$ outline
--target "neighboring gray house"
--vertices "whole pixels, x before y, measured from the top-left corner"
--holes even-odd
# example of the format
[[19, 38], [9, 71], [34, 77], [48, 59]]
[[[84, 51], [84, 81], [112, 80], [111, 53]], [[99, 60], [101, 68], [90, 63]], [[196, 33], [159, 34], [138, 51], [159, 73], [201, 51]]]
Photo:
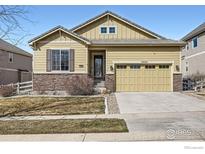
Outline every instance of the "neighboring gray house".
[[182, 67], [182, 71], [183, 77], [185, 77], [196, 74], [196, 73], [205, 74], [205, 23], [203, 23], [196, 28], [181, 39], [187, 43], [185, 47], [183, 48], [182, 53], [182, 63], [181, 61]]
[[0, 85], [26, 81], [30, 81], [32, 78], [32, 54], [29, 53], [7, 42], [1, 39], [0, 40]]

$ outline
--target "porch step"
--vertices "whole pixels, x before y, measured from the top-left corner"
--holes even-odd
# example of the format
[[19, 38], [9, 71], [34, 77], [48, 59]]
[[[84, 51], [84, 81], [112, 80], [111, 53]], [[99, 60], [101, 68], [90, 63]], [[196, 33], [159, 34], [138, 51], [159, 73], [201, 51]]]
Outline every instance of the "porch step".
[[102, 94], [106, 92], [105, 83], [105, 81], [101, 79], [96, 79], [94, 82], [94, 92], [97, 94]]
[[105, 86], [105, 81], [103, 80], [95, 80], [94, 83], [94, 88], [104, 88]]
[[102, 87], [103, 88], [94, 88], [94, 93], [97, 94], [105, 94], [106, 92], [106, 88]]

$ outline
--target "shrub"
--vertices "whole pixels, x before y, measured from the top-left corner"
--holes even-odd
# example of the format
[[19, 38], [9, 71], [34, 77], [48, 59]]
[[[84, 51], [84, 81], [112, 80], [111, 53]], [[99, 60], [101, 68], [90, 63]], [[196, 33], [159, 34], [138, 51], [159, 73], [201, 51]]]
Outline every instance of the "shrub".
[[7, 97], [12, 96], [14, 94], [15, 90], [16, 89], [12, 86], [14, 85], [1, 85], [0, 88], [0, 96]]
[[68, 93], [72, 95], [91, 95], [93, 92], [93, 83], [94, 83], [92, 78], [83, 76], [73, 76], [69, 77], [65, 82], [67, 83], [65, 83], [65, 87], [67, 92]]

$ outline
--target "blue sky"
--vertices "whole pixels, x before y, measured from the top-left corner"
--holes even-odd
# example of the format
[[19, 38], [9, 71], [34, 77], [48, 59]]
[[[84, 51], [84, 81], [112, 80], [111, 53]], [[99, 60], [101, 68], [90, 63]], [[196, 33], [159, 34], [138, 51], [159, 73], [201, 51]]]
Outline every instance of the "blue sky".
[[32, 52], [32, 49], [28, 46], [27, 41], [36, 36], [58, 25], [62, 25], [69, 29], [107, 10], [112, 11], [130, 20], [148, 29], [165, 37], [172, 39], [179, 39], [192, 30], [197, 26], [205, 21], [205, 6], [26, 6], [29, 13], [28, 18], [35, 22], [31, 23], [26, 21], [21, 21], [21, 23], [27, 32], [32, 35], [26, 38], [24, 42], [18, 46], [23, 49], [29, 52]]

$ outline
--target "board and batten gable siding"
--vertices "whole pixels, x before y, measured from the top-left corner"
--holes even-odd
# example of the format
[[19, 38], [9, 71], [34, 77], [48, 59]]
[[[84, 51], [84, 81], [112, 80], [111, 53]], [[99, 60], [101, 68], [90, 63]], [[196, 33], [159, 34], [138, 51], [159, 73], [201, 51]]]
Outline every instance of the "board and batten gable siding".
[[157, 61], [155, 62], [164, 61], [173, 61], [174, 64], [173, 69], [174, 72], [180, 72], [181, 70], [178, 71], [176, 68], [177, 64], [178, 65], [180, 69], [180, 47], [116, 47], [108, 48], [106, 50], [106, 74], [114, 74], [114, 71], [111, 70], [111, 66], [112, 68], [115, 62], [117, 62], [123, 61], [124, 62], [133, 62], [152, 61]]
[[34, 51], [34, 58], [33, 69], [34, 73], [46, 73], [47, 71], [47, 50], [50, 49], [74, 49], [74, 59], [73, 59], [75, 63], [74, 66], [74, 72], [70, 72], [73, 73], [87, 73], [87, 67], [88, 63], [87, 61], [88, 55], [88, 51], [87, 47], [83, 43], [69, 35], [63, 32], [62, 31], [60, 35], [59, 31], [54, 33], [36, 42], [36, 51]]
[[[151, 39], [149, 38], [153, 39], [154, 37], [143, 32], [117, 19], [111, 16], [108, 17], [106, 16], [76, 31], [74, 32], [84, 37], [92, 40], [107, 39]], [[117, 31], [116, 34], [101, 34], [100, 31], [100, 27], [102, 27], [103, 26], [115, 26]]]

